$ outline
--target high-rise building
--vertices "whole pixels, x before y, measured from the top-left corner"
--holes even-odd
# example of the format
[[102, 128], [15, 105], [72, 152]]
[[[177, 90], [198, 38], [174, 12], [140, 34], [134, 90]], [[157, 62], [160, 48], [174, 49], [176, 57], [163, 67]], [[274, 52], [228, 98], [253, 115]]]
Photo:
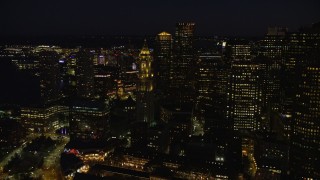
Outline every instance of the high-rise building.
[[[209, 52], [205, 53], [201, 53], [198, 58], [196, 76], [196, 88], [197, 92], [196, 107], [195, 111], [197, 119], [200, 124], [204, 122], [205, 130], [208, 130], [214, 127], [218, 128], [223, 128], [226, 126], [224, 118], [225, 117], [226, 97], [226, 89], [227, 85], [228, 71], [224, 62], [221, 55]], [[208, 118], [210, 115], [215, 116], [215, 120]]]
[[280, 84], [281, 86], [281, 65], [270, 58], [263, 56], [259, 56], [255, 58], [255, 62], [260, 65], [260, 85], [262, 93], [262, 105], [265, 111], [275, 111], [279, 110], [279, 106], [280, 101], [279, 101], [281, 93]]
[[147, 123], [151, 124], [154, 120], [154, 108], [153, 81], [153, 74], [152, 65], [153, 59], [150, 51], [147, 45], [146, 40], [144, 44], [144, 45], [140, 52], [138, 61], [139, 69], [139, 79], [137, 83], [137, 94], [136, 98], [137, 106], [137, 121], [147, 122]]
[[284, 126], [285, 135], [289, 137], [292, 119], [294, 94], [294, 89], [295, 83], [290, 83], [295, 81], [295, 76], [296, 58], [285, 58], [285, 56], [288, 52], [288, 29], [284, 27], [269, 27], [267, 33], [263, 39], [259, 43], [258, 53], [260, 61], [260, 65], [262, 70], [261, 79], [261, 87], [263, 91], [263, 102], [264, 110], [268, 115], [272, 112], [276, 112], [281, 116], [281, 120]]
[[177, 56], [181, 56], [187, 59], [183, 59], [185, 60], [193, 60], [189, 57], [192, 56], [193, 56], [194, 49], [194, 39], [195, 23], [177, 23], [176, 26], [175, 37], [174, 41], [175, 43], [174, 50]]
[[287, 49], [287, 40], [286, 40], [288, 29], [284, 27], [269, 27], [266, 35], [262, 41], [260, 43], [259, 54], [275, 60], [278, 62], [281, 62], [283, 58], [284, 53]]
[[156, 88], [162, 90], [162, 91], [166, 91], [169, 84], [172, 62], [172, 35], [166, 32], [160, 32], [156, 37], [155, 59], [154, 65], [156, 81]]
[[254, 130], [258, 129], [257, 119], [261, 112], [261, 99], [262, 93], [259, 84], [260, 78], [259, 74], [260, 70], [259, 64], [253, 62], [243, 61], [238, 62], [233, 62], [231, 69], [230, 79], [229, 77], [228, 91], [227, 118], [232, 124], [234, 130]]
[[77, 94], [76, 91], [76, 63], [77, 59], [76, 57], [76, 53], [71, 53], [67, 55], [66, 60], [67, 71], [66, 74], [66, 90], [65, 94], [69, 96], [73, 96]]
[[229, 42], [231, 55], [231, 58], [235, 60], [249, 60], [253, 58], [251, 57], [253, 53], [252, 50], [252, 46], [250, 42], [246, 40], [240, 39], [241, 40], [236, 39], [231, 42]]
[[172, 70], [170, 76], [170, 83], [171, 93], [176, 99], [177, 97], [178, 102], [191, 102], [194, 98], [194, 76], [195, 66], [196, 62], [194, 56], [194, 39], [195, 23], [177, 23], [176, 28], [174, 40], [174, 56], [172, 62]]
[[54, 51], [41, 51], [38, 53], [39, 63], [39, 68], [40, 86], [41, 98], [43, 103], [48, 103], [56, 100], [59, 99], [59, 79], [60, 81], [59, 74], [59, 55]]
[[[260, 63], [262, 67], [264, 73], [262, 75], [262, 81], [263, 96], [264, 94], [263, 100], [263, 104], [266, 111], [279, 111], [280, 106], [281, 92], [281, 87], [280, 89], [281, 81], [281, 72], [284, 68], [286, 63], [284, 56], [288, 49], [287, 37], [288, 33], [288, 29], [284, 27], [269, 27], [268, 31], [263, 40], [259, 42], [258, 54], [261, 60]], [[285, 111], [286, 108], [281, 108]]]
[[93, 55], [90, 51], [82, 49], [76, 55], [76, 71], [75, 69], [76, 82], [77, 96], [79, 97], [88, 98], [92, 98], [94, 94], [94, 72], [93, 59]]
[[299, 81], [302, 69], [307, 68], [308, 64], [306, 56], [315, 52], [319, 52], [320, 48], [320, 42], [319, 29], [320, 25], [318, 22], [311, 28], [302, 29], [298, 32], [287, 34], [287, 49], [284, 55], [284, 60], [282, 64], [281, 90], [280, 105], [279, 111], [283, 119], [287, 136], [289, 139], [292, 129], [292, 124], [294, 120], [294, 114], [296, 105], [295, 102], [297, 101], [296, 97], [299, 84], [297, 82]]
[[94, 68], [94, 86], [95, 94], [96, 98], [100, 98], [105, 99], [108, 95], [109, 94], [115, 94], [116, 90], [116, 87], [117, 83], [116, 79], [118, 76], [118, 69], [114, 67], [111, 66], [97, 65]]
[[283, 90], [284, 94], [282, 102], [286, 108], [289, 105], [287, 117], [289, 115], [291, 121], [288, 126], [291, 131], [290, 141], [291, 143], [289, 161], [290, 159], [291, 173], [295, 179], [312, 179], [320, 179], [320, 167], [319, 144], [320, 144], [319, 133], [320, 132], [318, 119], [319, 115], [319, 96], [320, 90], [319, 78], [320, 68], [319, 63], [320, 41], [320, 23], [316, 23], [310, 28], [303, 29], [299, 32], [288, 34], [288, 50], [285, 56], [285, 71], [283, 81]]
[[320, 137], [320, 123], [319, 119], [320, 113], [320, 68], [319, 64], [315, 65], [311, 65], [305, 68], [302, 73], [301, 78], [301, 82], [299, 86], [299, 90], [297, 96], [297, 109], [293, 123], [292, 145], [291, 150], [291, 156], [292, 174], [297, 178], [320, 178], [320, 157], [319, 153]]

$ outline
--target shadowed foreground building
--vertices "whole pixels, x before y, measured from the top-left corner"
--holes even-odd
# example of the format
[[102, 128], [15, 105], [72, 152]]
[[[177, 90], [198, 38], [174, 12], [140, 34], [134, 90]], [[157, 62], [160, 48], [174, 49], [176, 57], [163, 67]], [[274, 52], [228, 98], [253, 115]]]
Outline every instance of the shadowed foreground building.
[[[109, 166], [142, 172], [143, 172], [151, 176], [161, 169], [171, 172], [169, 178], [164, 170], [157, 174], [158, 179], [170, 179], [174, 178], [191, 179], [199, 179], [203, 178], [214, 179], [235, 179], [240, 177], [241, 165], [241, 147], [239, 139], [233, 139], [233, 132], [220, 132], [223, 134], [214, 134], [207, 136], [194, 136], [185, 139], [183, 149], [183, 155], [174, 155], [170, 153], [169, 154], [142, 147], [128, 148], [120, 148], [110, 154], [109, 158], [106, 159], [105, 164]], [[107, 174], [101, 174], [103, 169], [96, 169], [93, 174], [105, 177], [107, 177]], [[150, 136], [152, 137], [156, 134], [150, 133], [154, 135]]]
[[79, 100], [74, 102], [70, 109], [70, 137], [71, 141], [75, 140], [84, 141], [82, 142], [95, 141], [106, 140], [109, 130], [109, 110], [107, 106], [104, 102], [99, 101], [87, 100]]
[[19, 142], [25, 137], [26, 133], [24, 129], [21, 125], [20, 123], [15, 120], [8, 118], [4, 118], [0, 117], [0, 150], [2, 150], [6, 148], [6, 147], [10, 147], [14, 146], [19, 145]]

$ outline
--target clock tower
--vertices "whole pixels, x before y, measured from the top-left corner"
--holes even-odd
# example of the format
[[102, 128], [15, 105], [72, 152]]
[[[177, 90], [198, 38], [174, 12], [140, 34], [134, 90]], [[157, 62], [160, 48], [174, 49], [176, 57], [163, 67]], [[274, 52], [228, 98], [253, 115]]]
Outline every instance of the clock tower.
[[139, 79], [137, 85], [137, 121], [149, 123], [147, 124], [152, 125], [150, 124], [154, 122], [154, 108], [153, 81], [153, 73], [152, 66], [153, 58], [145, 40], [144, 44], [140, 52], [138, 62], [139, 70], [139, 74], [138, 72]]

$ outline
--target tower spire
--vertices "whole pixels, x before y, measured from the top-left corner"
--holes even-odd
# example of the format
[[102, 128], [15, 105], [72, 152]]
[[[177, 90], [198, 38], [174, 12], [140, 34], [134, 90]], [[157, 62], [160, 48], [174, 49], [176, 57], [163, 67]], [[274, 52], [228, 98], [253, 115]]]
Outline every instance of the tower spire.
[[144, 42], [143, 48], [147, 48], [148, 50], [147, 39], [145, 37]]
[[151, 54], [147, 44], [147, 41], [145, 37], [144, 42], [144, 44], [140, 52], [140, 56], [143, 55], [150, 55]]

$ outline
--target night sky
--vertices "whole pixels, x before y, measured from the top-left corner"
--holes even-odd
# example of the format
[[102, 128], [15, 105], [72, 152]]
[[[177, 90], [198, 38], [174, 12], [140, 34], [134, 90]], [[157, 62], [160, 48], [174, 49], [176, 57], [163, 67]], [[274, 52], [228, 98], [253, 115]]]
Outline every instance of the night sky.
[[267, 27], [276, 25], [289, 27], [289, 30], [295, 30], [302, 26], [307, 26], [320, 21], [320, 0], [222, 0], [218, 1], [214, 0], [121, 0], [114, 1], [108, 0], [0, 0], [0, 7], [1, 22], [0, 29], [0, 36], [4, 37], [8, 36], [41, 35], [47, 36], [54, 35], [153, 35], [163, 30], [173, 32], [175, 23], [179, 21], [193, 21], [197, 23], [196, 34], [202, 35], [261, 36], [265, 34]]

